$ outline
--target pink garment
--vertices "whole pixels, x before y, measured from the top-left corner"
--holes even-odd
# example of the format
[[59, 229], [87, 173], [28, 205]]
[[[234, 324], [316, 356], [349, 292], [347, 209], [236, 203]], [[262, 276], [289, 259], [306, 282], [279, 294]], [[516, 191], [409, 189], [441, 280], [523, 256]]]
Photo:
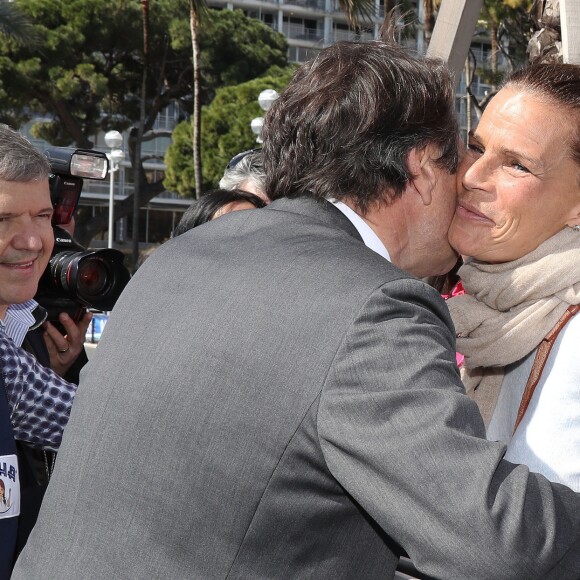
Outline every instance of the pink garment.
[[[446, 300], [451, 297], [457, 296], [465, 294], [465, 290], [460, 280], [454, 287], [449, 294], [441, 295]], [[464, 357], [461, 353], [456, 352], [456, 361], [459, 368], [463, 364]]]

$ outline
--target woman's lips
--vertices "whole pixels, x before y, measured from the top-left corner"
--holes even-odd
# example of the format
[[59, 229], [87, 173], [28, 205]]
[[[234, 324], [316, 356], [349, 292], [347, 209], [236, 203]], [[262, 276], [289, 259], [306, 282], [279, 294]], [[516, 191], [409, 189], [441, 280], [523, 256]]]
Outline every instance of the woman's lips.
[[460, 201], [456, 209], [456, 214], [461, 218], [473, 221], [484, 222], [492, 224], [493, 222], [486, 216], [471, 206]]

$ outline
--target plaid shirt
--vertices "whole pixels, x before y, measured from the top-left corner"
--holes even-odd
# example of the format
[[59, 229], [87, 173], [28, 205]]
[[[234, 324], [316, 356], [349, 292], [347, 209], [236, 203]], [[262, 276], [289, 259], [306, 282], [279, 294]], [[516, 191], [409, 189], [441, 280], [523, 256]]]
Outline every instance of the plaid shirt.
[[1, 376], [9, 406], [13, 431], [16, 439], [26, 442], [37, 449], [58, 450], [61, 440], [63, 430], [69, 419], [70, 409], [77, 386], [64, 380], [50, 369], [40, 365], [32, 355], [16, 345], [4, 332], [0, 331], [0, 354]]

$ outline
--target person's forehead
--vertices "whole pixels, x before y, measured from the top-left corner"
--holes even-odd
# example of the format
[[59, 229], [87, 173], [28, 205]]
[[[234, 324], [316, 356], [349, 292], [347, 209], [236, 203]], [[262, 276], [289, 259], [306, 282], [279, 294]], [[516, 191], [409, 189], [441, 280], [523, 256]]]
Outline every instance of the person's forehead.
[[30, 208], [36, 208], [40, 205], [50, 207], [50, 192], [48, 179], [38, 180], [34, 180], [23, 182], [8, 181], [0, 179], [0, 212], [9, 207], [17, 207], [23, 210]]

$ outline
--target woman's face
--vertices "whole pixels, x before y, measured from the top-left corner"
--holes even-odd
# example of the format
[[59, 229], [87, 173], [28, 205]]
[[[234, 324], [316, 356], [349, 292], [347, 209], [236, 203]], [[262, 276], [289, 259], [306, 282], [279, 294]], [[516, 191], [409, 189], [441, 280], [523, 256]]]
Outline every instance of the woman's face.
[[503, 88], [492, 100], [486, 109], [475, 132], [470, 136], [468, 148], [458, 170], [458, 203], [449, 233], [450, 243], [460, 254], [491, 263], [511, 261], [526, 255], [567, 225], [580, 224], [580, 166], [571, 158], [569, 145], [578, 128], [578, 119], [557, 106], [543, 101], [536, 95], [511, 88]]

